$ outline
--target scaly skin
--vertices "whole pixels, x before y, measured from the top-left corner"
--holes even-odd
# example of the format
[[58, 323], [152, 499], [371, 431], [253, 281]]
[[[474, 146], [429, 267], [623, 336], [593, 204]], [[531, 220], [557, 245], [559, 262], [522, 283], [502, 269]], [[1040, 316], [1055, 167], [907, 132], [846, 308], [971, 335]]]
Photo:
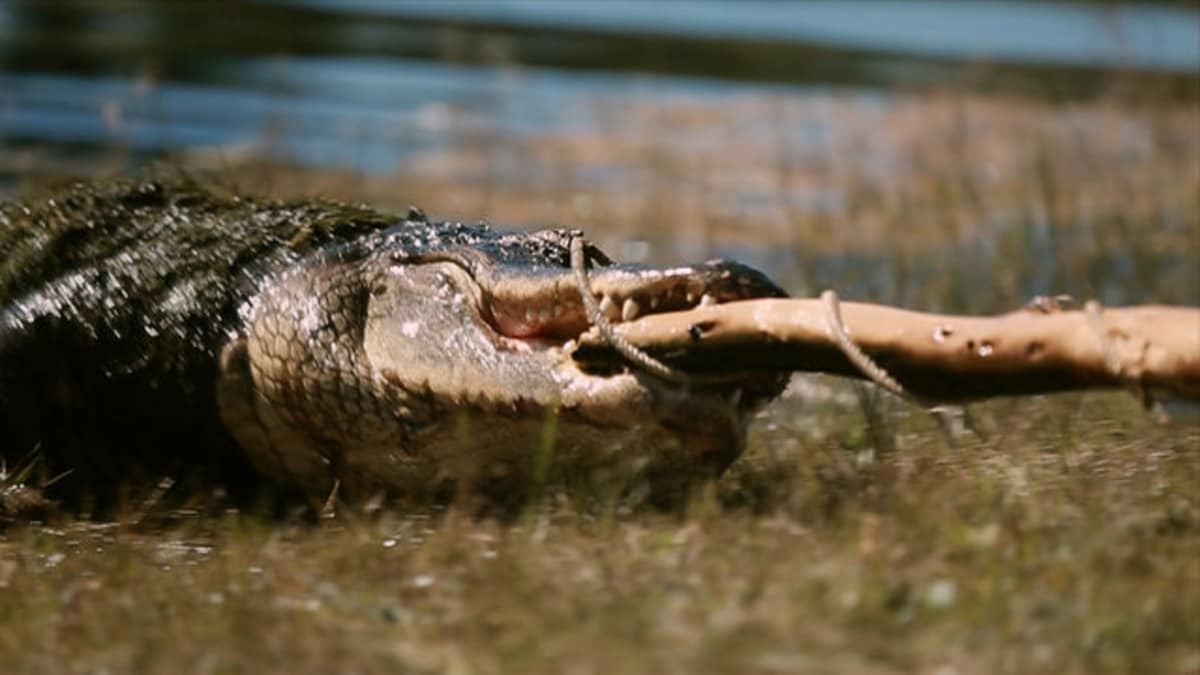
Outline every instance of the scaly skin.
[[[563, 344], [589, 327], [568, 264], [569, 231], [500, 233], [484, 225], [429, 221], [416, 209], [403, 218], [334, 202], [283, 203], [226, 196], [190, 183], [148, 181], [82, 185], [0, 206], [0, 404], [4, 409], [0, 452], [10, 465], [36, 452], [46, 475], [71, 470], [63, 485], [103, 495], [115, 486], [167, 476], [251, 487], [264, 476], [311, 491], [381, 487], [426, 494], [466, 483], [518, 491], [532, 479], [558, 478], [580, 483], [678, 483], [722, 470], [741, 450], [746, 416], [783, 386], [779, 375], [752, 373], [732, 382], [686, 390], [630, 369], [585, 374], [564, 353]], [[784, 294], [750, 267], [720, 261], [661, 270], [615, 264], [589, 246], [591, 286], [612, 318], [695, 306], [705, 294], [713, 301]]]

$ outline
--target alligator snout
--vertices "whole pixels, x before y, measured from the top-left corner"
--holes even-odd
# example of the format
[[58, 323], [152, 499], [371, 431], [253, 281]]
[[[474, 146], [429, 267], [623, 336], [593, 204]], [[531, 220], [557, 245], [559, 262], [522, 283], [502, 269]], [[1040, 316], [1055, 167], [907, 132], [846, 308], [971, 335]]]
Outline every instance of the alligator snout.
[[[606, 318], [613, 323], [631, 321], [645, 314], [685, 310], [704, 304], [717, 304], [737, 300], [761, 297], [782, 297], [786, 294], [758, 271], [737, 263], [715, 260], [703, 264], [659, 269], [641, 266], [608, 265], [588, 273], [590, 291]], [[485, 310], [501, 334], [514, 338], [543, 337], [574, 337], [587, 330], [593, 323], [586, 312], [581, 292], [568, 269], [556, 276], [530, 278], [515, 271], [490, 277], [484, 290]]]

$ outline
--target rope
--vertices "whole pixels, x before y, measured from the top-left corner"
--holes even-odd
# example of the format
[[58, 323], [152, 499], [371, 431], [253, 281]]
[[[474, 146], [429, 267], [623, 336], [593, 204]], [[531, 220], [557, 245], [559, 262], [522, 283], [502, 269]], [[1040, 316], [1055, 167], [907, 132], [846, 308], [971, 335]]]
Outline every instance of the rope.
[[583, 237], [574, 235], [570, 242], [570, 261], [577, 285], [588, 319], [597, 329], [606, 342], [625, 359], [650, 374], [666, 381], [686, 386], [692, 384], [696, 378], [684, 372], [671, 367], [633, 345], [622, 336], [616, 333], [592, 293], [587, 273]]
[[836, 344], [848, 361], [870, 380], [883, 389], [924, 409], [938, 422], [952, 444], [956, 444], [968, 427], [978, 435], [983, 436], [971, 421], [966, 407], [959, 405], [946, 405], [924, 399], [907, 390], [885, 370], [866, 354], [851, 338], [846, 328], [840, 312], [840, 301], [835, 291], [827, 289], [821, 295], [827, 326], [833, 336]]
[[858, 345], [853, 342], [846, 329], [840, 310], [840, 302], [835, 291], [827, 289], [821, 295], [827, 326], [834, 338], [836, 344], [848, 360], [873, 382], [887, 391], [899, 397], [923, 403], [915, 396], [909, 392], [885, 370], [871, 359]]

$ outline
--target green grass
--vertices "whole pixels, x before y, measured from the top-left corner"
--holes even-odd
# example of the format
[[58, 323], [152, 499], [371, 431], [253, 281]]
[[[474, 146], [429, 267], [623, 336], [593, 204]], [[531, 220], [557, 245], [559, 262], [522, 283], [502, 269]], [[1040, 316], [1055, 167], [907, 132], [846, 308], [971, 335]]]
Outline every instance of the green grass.
[[582, 506], [558, 494], [505, 522], [475, 518], [454, 507], [419, 511], [341, 507], [334, 518], [297, 522], [234, 512], [136, 523], [26, 522], [0, 536], [0, 649], [7, 672], [781, 672], [1194, 672], [1200, 661], [1200, 429], [1157, 426], [1124, 394], [1092, 394], [988, 403], [973, 410], [986, 439], [971, 433], [952, 444], [924, 414], [889, 403], [887, 430], [896, 449], [876, 455], [855, 405], [790, 397], [771, 410], [756, 428], [748, 455], [725, 478], [677, 513]]

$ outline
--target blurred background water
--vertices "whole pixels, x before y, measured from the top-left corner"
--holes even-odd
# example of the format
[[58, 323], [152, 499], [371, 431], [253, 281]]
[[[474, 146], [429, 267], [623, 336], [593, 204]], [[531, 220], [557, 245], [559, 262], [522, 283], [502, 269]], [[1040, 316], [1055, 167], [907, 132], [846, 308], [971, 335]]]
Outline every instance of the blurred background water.
[[1049, 95], [1083, 93], [1112, 68], [1144, 69], [1170, 76], [1194, 75], [1200, 65], [1200, 12], [1181, 6], [1003, 2], [816, 2], [499, 0], [495, 1], [269, 0], [13, 1], [0, 5], [0, 133], [9, 143], [67, 147], [75, 151], [117, 142], [142, 153], [272, 140], [271, 151], [316, 166], [336, 165], [374, 172], [395, 170], [407, 155], [469, 128], [511, 134], [578, 129], [597, 124], [589, 112], [601, 98], [608, 104], [681, 94], [724, 97], [780, 88], [818, 96], [832, 86], [878, 96], [892, 88], [952, 79], [963, 62], [988, 61], [994, 84]]
[[[1197, 228], [1188, 197], [1198, 153], [1186, 136], [1200, 88], [1200, 11], [1187, 2], [868, 2], [464, 0], [10, 0], [0, 3], [0, 195], [48, 176], [128, 173], [154, 159], [220, 171], [269, 162], [313, 173], [336, 171], [355, 178], [349, 195], [387, 204], [414, 200], [460, 217], [488, 217], [521, 225], [550, 221], [616, 228], [608, 236], [626, 257], [655, 259], [730, 253], [761, 264], [799, 290], [841, 282], [853, 294], [959, 306], [952, 293], [930, 300], [903, 289], [936, 287], [944, 277], [968, 290], [999, 283], [998, 306], [1033, 292], [1067, 290], [1122, 303], [1152, 293], [1177, 301], [1195, 301], [1194, 250], [1185, 244]], [[1113, 211], [1109, 190], [1161, 191], [1131, 201], [1153, 204], [1129, 213]], [[1138, 254], [1110, 245], [1114, 239], [1158, 241]], [[1009, 256], [1014, 279], [996, 281], [996, 256]], [[1183, 166], [1180, 187], [1153, 183]], [[1082, 261], [1065, 254], [1081, 247], [1095, 253]], [[923, 242], [898, 251], [895, 241], [907, 238]], [[1016, 137], [1019, 149], [991, 148]], [[905, 219], [927, 223], [906, 233]]]

